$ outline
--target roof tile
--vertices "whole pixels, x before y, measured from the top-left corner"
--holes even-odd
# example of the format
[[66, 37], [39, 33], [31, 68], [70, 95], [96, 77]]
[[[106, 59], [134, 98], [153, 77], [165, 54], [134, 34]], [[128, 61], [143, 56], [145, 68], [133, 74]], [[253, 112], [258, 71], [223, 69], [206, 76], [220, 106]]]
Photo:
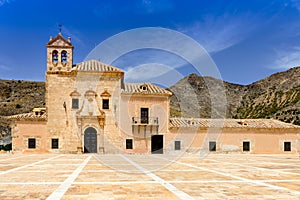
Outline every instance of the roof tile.
[[278, 120], [270, 119], [216, 119], [188, 118], [170, 118], [170, 127], [190, 127], [205, 128], [214, 127], [218, 128], [222, 127], [227, 128], [238, 128], [242, 127], [257, 128], [295, 128], [300, 129], [300, 126], [295, 125], [293, 124], [282, 122]]
[[127, 94], [160, 94], [171, 95], [173, 94], [169, 91], [159, 87], [153, 84], [149, 83], [124, 83], [125, 87], [122, 92], [122, 93]]
[[94, 72], [123, 72], [122, 70], [113, 66], [108, 65], [103, 63], [96, 60], [90, 60], [76, 64], [72, 71], [77, 71]]

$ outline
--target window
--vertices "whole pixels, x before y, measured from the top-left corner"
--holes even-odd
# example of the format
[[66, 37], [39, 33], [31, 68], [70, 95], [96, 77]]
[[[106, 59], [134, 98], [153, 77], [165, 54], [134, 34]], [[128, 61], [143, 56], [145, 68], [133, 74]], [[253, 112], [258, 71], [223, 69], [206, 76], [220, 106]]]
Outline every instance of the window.
[[216, 142], [214, 141], [210, 141], [209, 144], [209, 151], [216, 151]]
[[67, 53], [64, 49], [61, 54], [61, 62], [68, 62], [68, 58]]
[[145, 85], [141, 85], [140, 88], [142, 91], [147, 91], [147, 86]]
[[149, 110], [148, 108], [141, 108], [141, 123], [144, 124], [148, 124]]
[[250, 142], [248, 141], [244, 141], [243, 144], [243, 151], [250, 151]]
[[133, 140], [131, 139], [126, 139], [126, 149], [133, 149]]
[[52, 53], [52, 62], [57, 63], [58, 61], [58, 51], [56, 50], [55, 49]]
[[79, 107], [79, 99], [74, 99], [73, 97], [72, 102], [72, 109], [78, 109]]
[[28, 138], [28, 148], [31, 149], [35, 149], [36, 147], [36, 139], [34, 138]]
[[291, 142], [284, 142], [284, 151], [291, 151]]
[[180, 150], [181, 148], [181, 141], [175, 141], [175, 150]]
[[53, 149], [58, 149], [59, 147], [59, 142], [58, 138], [52, 138], [51, 147]]
[[109, 100], [107, 99], [103, 99], [102, 102], [102, 109], [109, 109]]

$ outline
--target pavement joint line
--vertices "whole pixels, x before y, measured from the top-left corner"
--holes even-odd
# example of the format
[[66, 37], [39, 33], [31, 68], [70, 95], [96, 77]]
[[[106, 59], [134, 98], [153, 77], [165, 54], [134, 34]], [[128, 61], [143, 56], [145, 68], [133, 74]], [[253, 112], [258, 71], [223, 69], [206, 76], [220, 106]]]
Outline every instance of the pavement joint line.
[[300, 175], [300, 173], [291, 172], [281, 171], [277, 169], [270, 169], [262, 167], [250, 166], [237, 163], [233, 163], [227, 162], [226, 161], [222, 162], [214, 160], [208, 159], [212, 161], [212, 162], [219, 163], [226, 163], [232, 165], [240, 166], [245, 168], [249, 167], [248, 168], [258, 169], [256, 170], [272, 171], [277, 173], [288, 174], [296, 175]]
[[34, 166], [41, 163], [51, 160], [52, 160], [59, 157], [64, 156], [62, 155], [57, 155], [57, 156], [49, 158], [42, 160], [29, 164], [24, 165], [22, 166], [7, 170], [8, 171], [1, 171], [0, 174], [1, 175], [16, 171], [27, 167]]
[[24, 158], [29, 157], [34, 155], [29, 155], [23, 156], [25, 155], [19, 155], [21, 156], [13, 157], [14, 158], [1, 159], [1, 155], [0, 158], [0, 162], [8, 161], [9, 160], [13, 160], [19, 158]]
[[[157, 181], [153, 180], [155, 181], [119, 181], [91, 182], [74, 182], [71, 184], [76, 185], [82, 185], [80, 184], [87, 185], [116, 185], [143, 184], [157, 184]], [[173, 181], [169, 181], [167, 182], [175, 184], [186, 183], [243, 183], [246, 181], [240, 180], [177, 180]], [[63, 183], [64, 182], [0, 182], [0, 185], [59, 185]], [[295, 182], [300, 182], [300, 180], [263, 180], [260, 182], [272, 182], [276, 183]]]
[[[283, 163], [269, 162], [259, 161], [259, 164], [263, 164], [274, 165], [274, 164], [279, 165], [288, 166], [292, 164], [299, 164], [297, 163]], [[257, 165], [257, 162], [247, 162], [247, 164], [251, 165], [254, 164], [252, 165]], [[233, 162], [237, 164], [239, 163]]]
[[83, 184], [84, 185], [122, 185], [139, 184], [158, 184], [157, 181], [123, 181], [125, 182], [121, 181], [112, 181], [110, 182], [74, 182], [73, 184], [79, 185]]
[[67, 179], [62, 183], [61, 184], [50, 196], [48, 196], [47, 200], [54, 200], [61, 199], [62, 197], [78, 176], [89, 161], [91, 159], [92, 155], [89, 155], [81, 164], [77, 164], [79, 165], [75, 171], [73, 171], [73, 173], [69, 175]]
[[154, 180], [159, 183], [175, 195], [181, 199], [186, 200], [191, 199], [195, 199], [186, 193], [180, 190], [165, 180], [159, 177], [152, 173], [148, 170], [142, 167], [138, 164], [130, 159], [128, 157], [121, 154], [120, 155], [121, 157], [130, 163], [138, 169]]
[[77, 166], [81, 164], [79, 163], [75, 164], [73, 163], [71, 164], [54, 164], [52, 165], [63, 166]]
[[151, 155], [154, 157], [160, 158], [165, 160], [169, 160], [169, 161], [177, 163], [183, 165], [198, 169], [209, 172], [221, 175], [239, 180], [241, 180], [245, 182], [250, 183], [257, 185], [268, 187], [275, 190], [282, 190], [287, 191], [293, 194], [300, 195], [300, 191], [297, 191], [291, 190], [287, 188], [270, 184], [261, 181], [255, 180], [253, 180], [245, 178], [227, 173], [222, 172], [197, 166], [190, 164], [182, 162], [176, 161], [177, 160], [172, 160], [165, 158], [163, 158], [156, 156]]
[[63, 182], [0, 182], [0, 185], [58, 185], [62, 183]]

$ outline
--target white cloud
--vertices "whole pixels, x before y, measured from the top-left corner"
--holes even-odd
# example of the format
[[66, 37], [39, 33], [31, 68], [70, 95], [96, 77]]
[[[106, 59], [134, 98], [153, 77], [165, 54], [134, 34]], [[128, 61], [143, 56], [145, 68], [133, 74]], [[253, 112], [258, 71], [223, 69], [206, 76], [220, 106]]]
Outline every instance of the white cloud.
[[169, 67], [166, 65], [158, 63], [149, 63], [145, 64], [142, 64], [138, 66], [134, 67], [129, 67], [125, 75], [125, 79], [128, 81], [133, 82], [141, 80], [141, 78], [144, 80], [148, 80], [160, 76], [169, 71], [170, 71], [170, 67]]
[[256, 26], [254, 22], [255, 20], [255, 16], [252, 16], [252, 22], [248, 21], [249, 17], [248, 15], [242, 16], [233, 16], [229, 14], [224, 14], [226, 15], [215, 17], [208, 15], [204, 17], [203, 16], [203, 20], [195, 22], [188, 26], [178, 26], [177, 30], [183, 33], [188, 35], [196, 40], [209, 52], [217, 52], [228, 48], [240, 42], [246, 38]]
[[[290, 0], [292, 7], [296, 8], [299, 12], [300, 10], [300, 1], [298, 0]], [[286, 5], [288, 4], [287, 2]]]
[[277, 56], [277, 58], [274, 63], [272, 67], [271, 65], [271, 68], [278, 69], [288, 69], [294, 67], [300, 66], [300, 47], [294, 47], [294, 49], [289, 51], [278, 51], [276, 52]]
[[70, 42], [74, 43], [74, 41], [80, 45], [83, 46], [85, 46], [85, 44], [80, 37], [80, 35], [79, 31], [75, 30], [71, 30], [65, 26], [62, 26], [62, 33], [71, 38], [72, 41]]
[[179, 79], [183, 78], [183, 75], [181, 74], [175, 69], [169, 66], [163, 64], [157, 63], [148, 63], [146, 64], [142, 64], [138, 66], [128, 68], [127, 72], [125, 74], [125, 81], [128, 82], [149, 82], [158, 84], [165, 87], [168, 87], [175, 84]]
[[0, 0], [0, 6], [4, 5], [5, 4], [11, 3], [13, 0]]

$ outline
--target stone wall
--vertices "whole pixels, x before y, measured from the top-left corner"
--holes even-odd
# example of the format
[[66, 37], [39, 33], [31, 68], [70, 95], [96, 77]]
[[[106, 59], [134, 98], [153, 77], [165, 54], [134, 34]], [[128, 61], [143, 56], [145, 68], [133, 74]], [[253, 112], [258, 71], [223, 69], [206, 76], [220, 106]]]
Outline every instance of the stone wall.
[[[46, 132], [46, 122], [44, 121], [15, 121], [13, 126], [12, 127], [12, 151], [15, 153], [43, 153], [48, 152], [48, 148], [46, 145], [46, 139], [47, 141]], [[36, 148], [34, 149], [29, 149], [28, 146], [28, 138], [35, 138], [36, 140]]]
[[[75, 74], [47, 74], [46, 95], [46, 101], [48, 117], [47, 130], [49, 139], [52, 137], [57, 137], [61, 138], [61, 144], [60, 148], [61, 152], [76, 152], [80, 146], [83, 150], [84, 132], [87, 127], [94, 127], [97, 131], [98, 137], [98, 152], [115, 153], [120, 152], [123, 147], [123, 143], [121, 138], [119, 126], [120, 122], [120, 105], [121, 83], [121, 79], [120, 75], [108, 74], [78, 72]], [[72, 98], [75, 98], [79, 100], [79, 105], [78, 109], [72, 109]], [[103, 109], [103, 99], [109, 100], [109, 109]], [[104, 124], [100, 124], [100, 117]], [[75, 97], [71, 96], [74, 94], [76, 95]]]
[[[121, 117], [120, 115], [121, 123], [120, 129], [121, 128], [123, 144], [123, 151], [129, 153], [151, 153], [151, 135], [157, 134], [164, 135], [168, 132], [169, 112], [169, 97], [161, 95], [139, 95], [135, 94], [131, 95], [126, 94], [122, 94], [121, 99]], [[142, 124], [140, 126], [138, 121], [137, 124], [133, 125], [132, 117], [136, 118], [140, 118], [141, 112], [141, 108], [149, 108], [149, 124]], [[125, 139], [133, 139], [133, 149], [125, 149]], [[157, 125], [154, 120], [158, 119], [158, 130]]]
[[72, 110], [72, 98], [69, 96], [74, 89], [74, 77], [68, 75], [52, 74], [46, 74], [46, 106], [48, 118], [47, 123], [47, 146], [50, 150], [50, 145], [51, 138], [59, 138], [59, 148], [61, 152], [76, 152], [79, 145], [80, 147], [80, 134], [78, 134], [78, 129], [74, 119], [74, 113]]
[[[204, 151], [209, 152], [209, 141], [216, 141], [216, 153], [232, 153], [236, 152], [241, 153], [249, 153], [270, 154], [293, 153], [300, 153], [300, 134], [299, 129], [273, 129], [251, 128], [229, 128], [215, 129], [179, 128], [170, 128], [170, 131], [166, 138], [165, 148], [166, 152], [170, 152], [174, 151], [174, 141], [181, 141], [181, 151], [192, 152], [199, 152], [200, 150]], [[243, 151], [243, 141], [250, 142], [250, 151]], [[291, 151], [284, 151], [284, 142], [291, 142]]]

